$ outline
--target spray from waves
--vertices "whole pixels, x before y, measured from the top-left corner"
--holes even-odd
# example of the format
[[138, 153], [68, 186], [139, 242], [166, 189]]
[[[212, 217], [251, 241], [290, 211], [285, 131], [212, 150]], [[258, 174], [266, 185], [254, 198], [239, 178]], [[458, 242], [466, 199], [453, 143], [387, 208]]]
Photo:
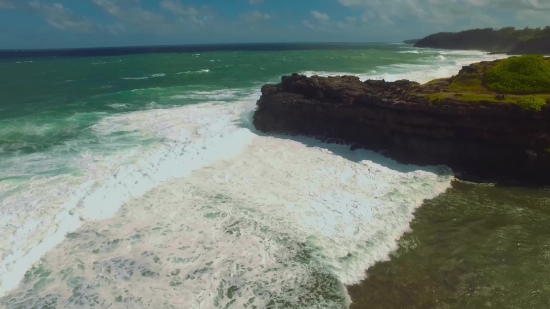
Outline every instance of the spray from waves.
[[408, 53], [417, 54], [421, 53], [420, 50], [406, 50], [404, 51], [398, 51], [398, 53]]
[[128, 104], [122, 103], [112, 103], [114, 104], [110, 104], [106, 105], [114, 109], [119, 110], [128, 109], [130, 106]]
[[[350, 75], [358, 76], [362, 80], [372, 79], [379, 80], [394, 81], [402, 79], [407, 79], [421, 83], [427, 82], [433, 79], [440, 78], [449, 77], [457, 73], [462, 66], [481, 61], [489, 61], [509, 57], [505, 55], [489, 55], [485, 52], [467, 51], [448, 51], [428, 50], [434, 56], [426, 58], [423, 63], [417, 64], [399, 64], [387, 66], [381, 66], [374, 72], [365, 73], [360, 74], [347, 72], [306, 71], [299, 73], [310, 77], [314, 75], [321, 76]], [[382, 74], [376, 74], [376, 72], [385, 72]]]
[[[0, 279], [0, 296], [15, 287], [25, 273], [40, 257], [62, 241], [64, 236], [88, 220], [99, 220], [112, 216], [123, 202], [132, 197], [138, 196], [171, 178], [185, 177], [192, 170], [206, 165], [216, 160], [238, 153], [251, 137], [248, 130], [236, 128], [227, 130], [227, 122], [232, 121], [233, 114], [238, 112], [238, 107], [227, 107], [211, 111], [204, 105], [185, 109], [157, 110], [131, 114], [135, 121], [131, 125], [107, 118], [93, 129], [106, 148], [121, 147], [121, 133], [136, 144], [129, 150], [109, 155], [84, 153], [71, 166], [80, 173], [37, 178], [30, 181], [27, 188], [22, 188], [19, 183], [4, 182], [0, 183], [1, 200], [0, 205], [1, 228], [3, 235], [0, 245], [1, 250]], [[148, 140], [158, 140], [149, 147], [141, 146]], [[214, 145], [227, 148], [223, 153], [215, 150]], [[27, 162], [13, 162], [15, 166], [24, 166]]]
[[123, 77], [120, 79], [127, 80], [145, 80], [150, 78], [154, 78], [163, 77], [167, 74], [163, 73], [157, 73], [149, 76], [137, 77]]
[[124, 77], [120, 79], [127, 80], [142, 80], [149, 79], [149, 77]]
[[194, 71], [188, 71], [176, 73], [179, 75], [184, 74], [194, 74], [199, 73], [197, 74], [204, 73], [208, 73], [211, 71], [208, 69], [200, 69], [202, 70]]
[[[240, 112], [238, 103], [232, 112], [220, 113], [220, 109], [230, 107], [219, 105], [201, 105], [207, 115], [216, 115], [206, 119], [227, 119], [224, 125], [217, 127], [208, 122], [196, 123], [204, 118], [186, 107], [162, 111], [139, 112], [107, 118], [93, 129], [105, 144], [122, 134], [129, 137], [136, 144], [133, 151], [104, 155], [93, 153], [83, 155], [74, 165], [82, 173], [45, 179], [33, 179], [32, 190], [11, 191], [4, 182], [0, 191], [11, 193], [2, 197], [2, 210], [0, 226], [7, 236], [0, 244], [2, 257], [0, 266], [1, 296], [16, 285], [31, 265], [68, 235], [62, 248], [58, 247], [45, 256], [40, 265], [36, 265], [18, 288], [0, 301], [9, 307], [28, 301], [46, 301], [53, 295], [70, 306], [100, 298], [106, 302], [112, 299], [121, 305], [133, 301], [139, 307], [141, 295], [155, 295], [150, 289], [167, 291], [165, 297], [173, 303], [177, 302], [171, 289], [184, 286], [195, 293], [189, 299], [211, 304], [223, 304], [261, 301], [290, 304], [301, 298], [319, 304], [319, 293], [333, 305], [342, 303], [342, 284], [349, 284], [361, 279], [366, 268], [373, 263], [387, 257], [387, 253], [395, 248], [395, 241], [407, 227], [413, 210], [423, 199], [437, 195], [448, 186], [449, 178], [444, 170], [420, 171], [421, 175], [414, 174], [415, 170], [401, 170], [389, 177], [375, 173], [372, 182], [389, 190], [377, 197], [392, 196], [390, 200], [402, 202], [386, 206], [372, 202], [372, 197], [363, 192], [371, 170], [390, 166], [400, 169], [391, 163], [378, 164], [373, 156], [367, 173], [357, 161], [334, 165], [335, 153], [349, 157], [344, 150], [321, 145], [317, 148], [305, 146], [313, 143], [305, 141], [294, 144], [309, 151], [315, 149], [326, 155], [310, 165], [323, 166], [327, 171], [315, 171], [316, 179], [304, 178], [294, 161], [317, 155], [298, 148], [276, 148], [272, 140], [266, 140], [234, 126]], [[345, 215], [340, 206], [353, 212], [360, 205], [380, 205], [391, 214], [385, 217], [371, 208], [372, 216], [382, 221], [364, 221], [357, 231], [376, 230], [380, 231], [361, 249], [345, 249], [347, 244], [366, 243], [360, 239], [348, 238], [355, 233], [347, 230], [342, 234], [338, 224], [330, 226], [331, 218], [338, 217], [338, 222], [347, 222], [346, 226], [357, 226], [339, 217]], [[273, 204], [264, 209], [263, 222], [249, 213], [257, 207], [243, 190], [226, 185], [236, 176], [247, 173], [233, 173], [232, 168], [217, 164], [229, 164], [247, 166], [248, 162], [263, 164], [262, 175], [249, 175], [248, 179], [251, 190], [266, 197], [259, 205]], [[168, 181], [163, 175], [169, 175], [185, 162], [199, 162], [207, 150], [219, 156], [211, 162], [203, 162], [205, 167], [227, 169], [216, 175], [197, 164], [196, 173], [205, 177], [187, 177], [191, 191], [185, 191], [179, 182], [168, 186], [157, 186]], [[257, 155], [275, 159], [262, 162], [243, 160], [252, 158], [235, 154], [235, 160], [224, 156], [226, 151], [240, 144], [241, 154], [257, 149]], [[209, 141], [219, 133], [227, 139], [235, 134], [248, 142], [227, 145], [222, 149], [216, 147], [218, 140]], [[166, 230], [163, 226], [174, 211], [196, 207], [188, 219], [175, 216]], [[406, 66], [390, 68], [390, 76], [415, 79], [415, 75], [405, 74]], [[155, 203], [165, 195], [177, 195], [181, 202], [167, 201], [166, 207]], [[423, 78], [430, 79], [439, 77], [440, 71], [424, 67]], [[214, 235], [229, 245], [225, 248], [217, 242], [214, 250], [205, 246], [213, 241], [208, 235]], [[133, 200], [117, 214], [118, 205], [140, 194], [149, 201]], [[242, 252], [260, 252], [261, 260], [242, 259]], [[166, 262], [157, 263], [161, 257], [185, 264], [185, 268], [175, 268]], [[233, 219], [228, 222], [201, 222], [199, 218], [219, 217]], [[103, 289], [98, 290], [97, 283], [101, 286], [116, 286], [114, 290], [130, 294], [114, 295]], [[211, 195], [211, 184], [219, 181], [223, 184], [214, 188], [222, 193], [227, 188], [226, 195]], [[392, 192], [394, 186], [405, 188], [407, 193], [395, 199]], [[292, 170], [285, 169], [286, 164], [269, 165], [277, 158], [286, 158]], [[225, 252], [229, 256], [219, 261], [204, 261], [210, 254], [222, 256]], [[147, 279], [169, 276], [175, 280], [154, 282]], [[36, 288], [35, 297], [23, 296], [31, 286]], [[306, 189], [291, 185], [308, 181], [313, 184]], [[90, 225], [86, 221], [105, 218], [114, 215], [111, 219]], [[245, 274], [248, 268], [270, 270], [266, 272]], [[141, 141], [147, 137], [157, 141], [146, 147]], [[323, 187], [314, 181], [326, 179], [331, 185]], [[270, 194], [263, 187], [275, 186], [276, 195]], [[272, 235], [271, 243], [260, 236], [260, 232]], [[200, 294], [201, 283], [213, 288]], [[288, 201], [284, 212], [276, 200]], [[302, 155], [293, 159], [285, 156], [294, 151]], [[240, 236], [239, 241], [226, 239], [227, 234]], [[138, 213], [142, 221], [126, 220]], [[183, 229], [170, 233], [180, 221]], [[67, 293], [58, 283], [74, 288]], [[124, 252], [120, 248], [128, 250], [127, 258], [118, 259]], [[179, 251], [200, 247], [196, 253]], [[344, 235], [335, 242], [329, 235]], [[311, 292], [326, 286], [331, 287], [315, 294]], [[289, 200], [294, 197], [307, 198], [299, 202]], [[292, 278], [286, 286], [279, 274], [285, 278]], [[396, 222], [383, 221], [396, 215]], [[455, 73], [460, 65], [458, 61], [452, 67]], [[271, 175], [275, 170], [281, 170], [285, 174]], [[232, 206], [218, 214], [219, 207]], [[234, 196], [231, 204], [223, 196]], [[358, 171], [363, 171], [367, 178], [366, 183]], [[368, 218], [368, 215], [354, 215], [354, 218]], [[286, 230], [272, 222], [271, 218], [282, 225]], [[66, 234], [82, 226], [75, 234]], [[201, 281], [210, 278], [223, 281]], [[342, 192], [334, 192], [327, 189], [334, 188]], [[330, 208], [328, 215], [324, 214], [325, 208]], [[419, 66], [412, 66], [408, 69], [417, 70]], [[159, 251], [150, 255], [151, 248]], [[322, 227], [323, 234], [314, 228]], [[264, 173], [269, 180], [261, 180]], [[359, 186], [354, 181], [362, 178]], [[246, 248], [235, 253], [235, 248]], [[143, 243], [131, 249], [144, 238]], [[356, 202], [343, 202], [355, 198]], [[309, 299], [310, 295], [317, 295], [315, 299]], [[188, 136], [185, 142], [179, 137]], [[188, 196], [191, 204], [185, 204]], [[171, 175], [181, 177], [189, 174]], [[163, 161], [166, 156], [173, 159]], [[292, 218], [290, 225], [286, 217]], [[296, 227], [289, 232], [289, 226]]]
[[250, 91], [241, 89], [219, 89], [221, 90], [209, 91], [190, 91], [183, 94], [179, 94], [171, 96], [170, 99], [174, 100], [189, 99], [214, 100], [212, 101], [227, 100], [237, 97], [237, 96], [249, 94]]
[[[363, 150], [352, 152], [344, 146], [323, 144], [306, 138], [296, 140], [259, 136], [249, 129], [252, 100], [231, 105], [203, 104], [173, 109], [130, 113], [106, 118], [94, 128], [99, 135], [109, 135], [116, 132], [140, 131], [140, 135], [162, 135], [167, 141], [157, 151], [136, 155], [142, 159], [113, 174], [74, 209], [83, 220], [111, 218], [94, 224], [87, 223], [67, 237], [64, 243], [46, 254], [16, 289], [0, 301], [8, 308], [50, 305], [73, 308], [83, 306], [198, 308], [265, 308], [346, 308], [349, 302], [344, 286], [363, 279], [365, 269], [377, 261], [385, 259], [396, 246], [396, 241], [407, 229], [414, 210], [426, 198], [432, 198], [447, 189], [452, 177], [446, 168], [422, 168], [400, 165], [375, 153]], [[117, 166], [125, 160], [109, 158], [95, 158], [82, 166], [86, 171], [98, 170], [96, 160]], [[115, 215], [118, 204], [124, 202], [128, 201]], [[105, 176], [100, 170], [93, 178]], [[180, 179], [166, 182], [169, 176]]]

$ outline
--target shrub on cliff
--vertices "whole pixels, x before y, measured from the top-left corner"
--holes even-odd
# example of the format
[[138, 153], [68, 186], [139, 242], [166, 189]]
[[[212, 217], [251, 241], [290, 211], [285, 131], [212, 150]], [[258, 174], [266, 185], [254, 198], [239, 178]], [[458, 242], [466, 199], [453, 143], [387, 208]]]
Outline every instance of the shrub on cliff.
[[513, 57], [502, 60], [485, 72], [485, 79], [486, 87], [491, 90], [504, 93], [522, 94], [537, 93], [550, 93], [550, 65], [543, 57], [534, 55], [526, 55], [528, 56]]
[[542, 107], [542, 106], [546, 105], [546, 100], [542, 98], [531, 96], [527, 97], [523, 97], [518, 99], [517, 103], [521, 108], [525, 110], [529, 110], [540, 111]]

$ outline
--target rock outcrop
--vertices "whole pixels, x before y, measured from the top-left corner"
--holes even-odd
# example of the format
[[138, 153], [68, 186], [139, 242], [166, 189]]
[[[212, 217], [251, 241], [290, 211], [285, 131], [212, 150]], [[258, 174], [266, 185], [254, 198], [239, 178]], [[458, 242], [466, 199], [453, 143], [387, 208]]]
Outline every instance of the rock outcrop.
[[294, 75], [282, 77], [280, 85], [269, 84], [262, 87], [262, 95], [258, 101], [253, 123], [258, 130], [269, 133], [311, 136], [329, 142], [346, 143], [354, 149], [363, 148], [378, 151], [384, 150], [384, 154], [403, 163], [426, 164], [445, 164], [467, 178], [482, 176], [485, 180], [501, 177], [512, 177], [519, 180], [550, 183], [550, 105], [543, 106], [541, 111], [528, 111], [515, 104], [506, 104], [494, 102], [462, 102], [458, 99], [449, 98], [433, 103], [423, 94], [431, 88], [405, 80], [390, 82], [370, 80], [363, 82], [352, 76], [325, 77]]

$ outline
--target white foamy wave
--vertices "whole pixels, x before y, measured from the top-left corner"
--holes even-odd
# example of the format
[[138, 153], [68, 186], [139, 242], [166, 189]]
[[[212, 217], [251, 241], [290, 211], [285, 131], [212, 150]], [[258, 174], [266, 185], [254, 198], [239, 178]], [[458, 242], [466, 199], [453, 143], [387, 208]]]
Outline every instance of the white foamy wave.
[[215, 107], [210, 104], [176, 109], [139, 112], [107, 118], [94, 127], [103, 144], [119, 143], [120, 133], [127, 132], [139, 139], [134, 143], [140, 144], [139, 138], [159, 138], [167, 141], [153, 148], [141, 146], [116, 154], [108, 155], [83, 154], [73, 165], [84, 173], [78, 176], [68, 175], [39, 178], [30, 181], [28, 190], [17, 189], [16, 185], [4, 182], [0, 184], [0, 192], [10, 192], [0, 200], [2, 241], [0, 240], [1, 255], [0, 272], [0, 296], [16, 285], [33, 263], [63, 240], [64, 236], [87, 220], [103, 219], [114, 214], [122, 203], [132, 197], [138, 196], [170, 178], [186, 176], [192, 170], [208, 164], [213, 161], [237, 154], [251, 137], [249, 130], [230, 127], [231, 120], [241, 114], [238, 106]]
[[127, 109], [129, 107], [128, 104], [120, 103], [112, 103], [114, 104], [110, 104], [106, 105], [114, 109]]
[[[14, 223], [29, 222], [10, 243], [27, 243], [32, 251], [13, 250], [9, 271], [1, 274], [3, 292], [22, 277], [23, 271], [47, 251], [51, 250], [16, 289], [0, 301], [3, 305], [18, 304], [30, 307], [47, 303], [50, 295], [58, 295], [56, 305], [71, 308], [90, 305], [124, 307], [226, 308], [231, 305], [240, 308], [280, 303], [283, 308], [345, 308], [350, 303], [343, 285], [355, 283], [364, 278], [364, 271], [375, 262], [385, 259], [396, 246], [396, 241], [407, 229], [414, 210], [424, 199], [434, 197], [448, 188], [452, 177], [446, 168], [424, 168], [400, 165], [373, 152], [362, 150], [352, 152], [345, 146], [324, 144], [309, 138], [289, 139], [259, 136], [249, 129], [254, 97], [249, 97], [245, 103], [195, 105], [172, 109], [137, 112], [105, 118], [92, 129], [104, 141], [122, 134], [135, 134], [141, 138], [160, 137], [165, 141], [149, 148], [142, 147], [109, 156], [87, 155], [78, 161], [79, 168], [88, 173], [77, 180], [84, 185], [50, 193], [51, 186], [39, 186], [29, 201], [25, 215], [15, 208], [7, 220]], [[65, 204], [56, 204], [54, 199], [36, 215], [36, 196], [47, 196], [60, 195]], [[51, 232], [38, 246], [29, 242], [29, 235], [49, 228]], [[51, 249], [73, 230], [62, 246]], [[109, 218], [99, 222], [85, 222]]]
[[120, 79], [127, 80], [143, 80], [151, 78], [163, 77], [167, 74], [163, 73], [157, 73], [155, 74], [150, 75], [152, 76], [135, 77], [124, 77]]
[[208, 69], [200, 69], [202, 70], [194, 71], [188, 71], [176, 73], [179, 75], [184, 74], [204, 73], [208, 73], [211, 71]]
[[[424, 83], [437, 78], [449, 77], [456, 74], [460, 70], [462, 66], [481, 61], [487, 61], [505, 58], [509, 56], [503, 55], [488, 55], [487, 53], [475, 51], [436, 51], [440, 54], [431, 59], [428, 59], [425, 64], [399, 64], [379, 67], [378, 72], [385, 72], [381, 74], [375, 74], [371, 72], [365, 73], [339, 72], [313, 71], [306, 71], [299, 73], [308, 76], [316, 75], [323, 76], [349, 75], [358, 76], [361, 80], [374, 79], [383, 79], [387, 81], [394, 81], [402, 79], [406, 79], [420, 83]], [[436, 50], [428, 50], [433, 53]]]
[[[9, 182], [0, 182], [0, 231], [4, 237], [0, 241], [0, 297], [0, 305], [8, 307], [42, 307], [55, 299], [56, 306], [72, 308], [89, 306], [136, 307], [214, 308], [255, 306], [262, 308], [275, 303], [287, 308], [345, 308], [349, 303], [343, 285], [359, 282], [370, 265], [386, 258], [396, 247], [396, 240], [407, 230], [414, 210], [426, 198], [433, 198], [448, 188], [451, 178], [448, 169], [404, 166], [363, 149], [351, 153], [345, 146], [323, 144], [311, 139], [264, 137], [250, 129], [256, 94], [243, 99], [249, 103], [195, 105], [171, 109], [136, 112], [105, 118], [92, 128], [101, 144], [110, 149], [127, 147], [127, 151], [85, 153], [70, 166], [81, 172], [52, 177], [33, 178], [25, 189]], [[421, 81], [454, 74], [461, 65], [494, 56], [470, 55], [447, 56], [436, 65], [404, 65], [382, 68], [363, 74], [361, 78], [409, 79]], [[200, 99], [220, 102], [246, 96], [250, 91], [226, 89], [212, 92], [198, 91], [172, 96], [173, 100]], [[350, 75], [336, 72], [306, 72], [310, 75]], [[40, 259], [26, 278], [18, 285], [26, 271]], [[54, 164], [36, 157], [32, 163]], [[14, 162], [23, 172], [24, 162]]]
[[149, 77], [124, 77], [120, 79], [127, 80], [140, 80], [149, 79]]
[[407, 53], [418, 54], [422, 52], [419, 50], [407, 50], [403, 51], [398, 51], [398, 53]]
[[223, 90], [207, 91], [190, 91], [183, 94], [174, 95], [169, 98], [174, 99], [197, 99], [206, 101], [211, 100], [211, 101], [228, 100], [235, 99], [241, 97], [245, 95], [249, 95], [249, 91], [244, 91], [241, 89], [221, 89]]

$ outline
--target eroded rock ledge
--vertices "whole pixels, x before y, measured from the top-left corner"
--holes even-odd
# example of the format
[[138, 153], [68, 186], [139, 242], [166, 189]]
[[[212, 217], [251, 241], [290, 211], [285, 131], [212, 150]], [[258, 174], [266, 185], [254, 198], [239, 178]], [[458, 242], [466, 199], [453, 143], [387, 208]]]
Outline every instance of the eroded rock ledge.
[[437, 103], [431, 103], [421, 93], [426, 90], [417, 83], [406, 80], [391, 82], [369, 80], [364, 82], [353, 76], [327, 77], [310, 77], [294, 74], [282, 77], [281, 83], [276, 85], [269, 84], [262, 87], [262, 94], [257, 103], [258, 107], [254, 115], [254, 125], [259, 131], [279, 134], [304, 135], [321, 139], [328, 142], [336, 142], [351, 145], [352, 149], [363, 148], [377, 151], [384, 150], [384, 154], [403, 163], [426, 164], [443, 164], [450, 167], [465, 179], [473, 177], [510, 177], [527, 182], [550, 183], [550, 109], [548, 105], [542, 107], [542, 111], [527, 111], [515, 104], [506, 104], [490, 102], [466, 102], [450, 99]]

